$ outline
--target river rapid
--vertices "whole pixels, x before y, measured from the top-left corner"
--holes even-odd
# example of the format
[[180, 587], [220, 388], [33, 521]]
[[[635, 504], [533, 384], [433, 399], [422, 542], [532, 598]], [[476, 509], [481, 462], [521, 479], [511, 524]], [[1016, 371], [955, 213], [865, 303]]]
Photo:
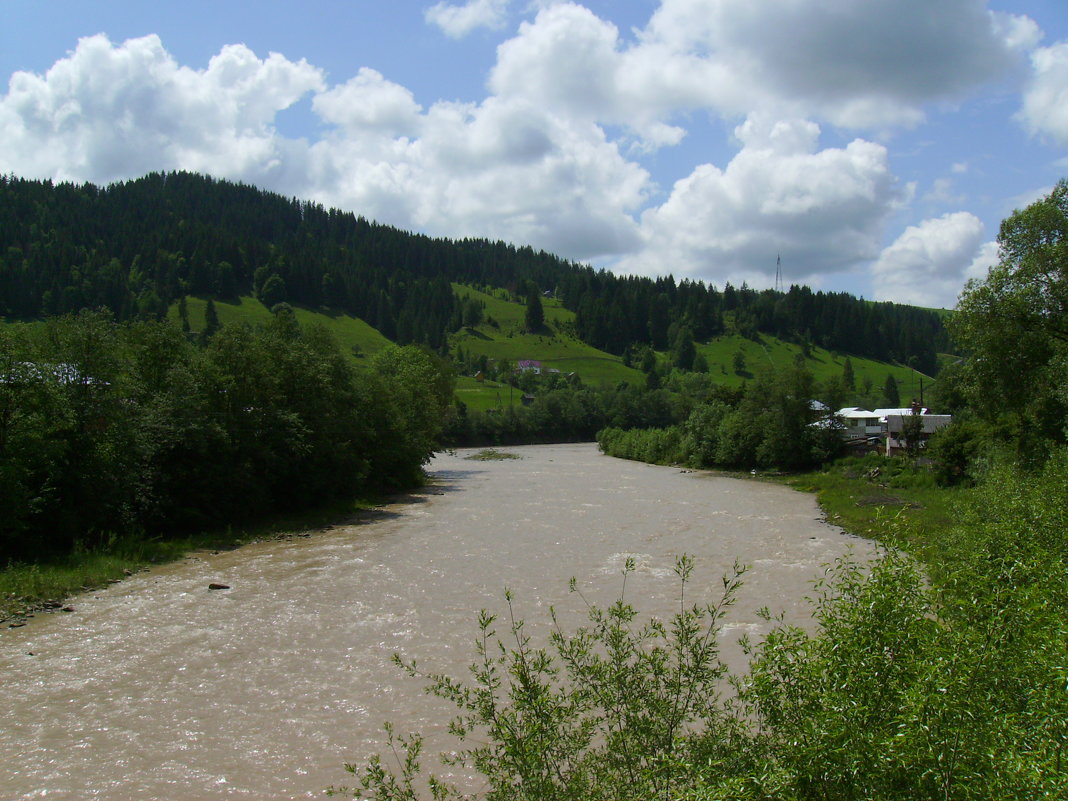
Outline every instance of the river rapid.
[[[430, 466], [431, 486], [358, 520], [304, 537], [258, 543], [229, 552], [201, 553], [72, 600], [73, 613], [40, 614], [25, 627], [0, 631], [0, 799], [107, 799], [111, 801], [320, 798], [325, 787], [351, 782], [342, 765], [362, 762], [383, 746], [382, 722], [427, 734], [430, 754], [445, 748], [449, 707], [421, 693], [423, 682], [404, 676], [389, 660], [394, 652], [416, 659], [425, 670], [463, 676], [472, 659], [478, 609], [505, 612], [504, 589], [512, 590], [516, 610], [537, 638], [553, 604], [568, 624], [582, 622], [582, 602], [567, 590], [572, 576], [588, 601], [606, 604], [619, 597], [624, 562], [631, 556], [638, 567], [626, 584], [627, 598], [643, 612], [666, 617], [677, 608], [678, 583], [671, 571], [677, 556], [686, 552], [697, 560], [688, 600], [718, 599], [722, 576], [737, 560], [751, 566], [722, 636], [733, 668], [745, 667], [736, 640], [743, 632], [758, 637], [767, 629], [755, 612], [764, 605], [799, 624], [810, 620], [805, 597], [824, 566], [852, 549], [864, 559], [872, 546], [824, 523], [813, 498], [779, 486], [612, 459], [586, 444], [509, 448], [521, 459], [483, 462], [466, 459], [474, 450], [437, 456]], [[209, 583], [229, 584], [230, 590], [209, 590]]]

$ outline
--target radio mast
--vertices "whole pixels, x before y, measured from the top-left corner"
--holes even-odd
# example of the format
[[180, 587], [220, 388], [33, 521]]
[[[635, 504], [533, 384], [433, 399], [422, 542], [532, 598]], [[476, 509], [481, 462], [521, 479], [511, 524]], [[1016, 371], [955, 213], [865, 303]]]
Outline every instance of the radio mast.
[[781, 264], [781, 254], [777, 254], [775, 286], [775, 291], [783, 293]]

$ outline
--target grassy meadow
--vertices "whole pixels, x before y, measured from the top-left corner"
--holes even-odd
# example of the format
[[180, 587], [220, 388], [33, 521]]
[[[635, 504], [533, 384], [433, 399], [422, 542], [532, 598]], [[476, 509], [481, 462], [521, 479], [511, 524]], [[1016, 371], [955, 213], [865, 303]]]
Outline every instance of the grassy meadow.
[[[704, 355], [711, 373], [719, 383], [736, 388], [765, 368], [776, 369], [792, 365], [802, 352], [801, 346], [767, 335], [759, 335], [756, 340], [735, 334], [718, 337], [707, 343], [696, 345], [698, 352]], [[874, 392], [880, 392], [888, 374], [892, 374], [898, 383], [903, 404], [907, 398], [919, 395], [920, 374], [908, 367], [881, 362], [847, 354], [835, 353], [813, 345], [803, 364], [819, 382], [823, 382], [842, 375], [846, 358], [851, 362], [858, 391], [862, 391], [866, 379], [870, 380]], [[734, 369], [734, 359], [737, 352], [742, 353], [746, 366], [740, 372]], [[923, 376], [925, 390], [933, 384], [933, 378]]]
[[[336, 338], [344, 351], [358, 361], [387, 347], [391, 342], [374, 328], [359, 318], [344, 314], [311, 310], [294, 306], [294, 312], [299, 323], [305, 325], [316, 323], [325, 326]], [[258, 300], [249, 296], [242, 296], [235, 304], [217, 300], [214, 305], [221, 325], [243, 323], [253, 326], [267, 322], [271, 317], [270, 311]], [[190, 326], [193, 331], [201, 331], [205, 324], [206, 300], [188, 295], [187, 306]], [[176, 322], [180, 320], [177, 304], [172, 304], [167, 317]]]

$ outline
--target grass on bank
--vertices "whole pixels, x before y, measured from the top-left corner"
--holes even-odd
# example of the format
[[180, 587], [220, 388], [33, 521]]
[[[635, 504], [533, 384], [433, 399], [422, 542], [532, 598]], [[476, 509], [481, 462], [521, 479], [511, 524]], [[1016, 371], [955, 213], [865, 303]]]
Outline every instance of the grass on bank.
[[[876, 453], [865, 456], [841, 458], [819, 470], [777, 477], [773, 480], [800, 491], [814, 493], [829, 522], [857, 535], [885, 542], [888, 530], [896, 531], [894, 545], [901, 545], [926, 562], [929, 549], [936, 548], [941, 536], [956, 522], [954, 509], [972, 490], [962, 487], [941, 487], [936, 484], [932, 473], [925, 467], [905, 457], [887, 458]], [[899, 542], [902, 535], [908, 539], [905, 543]], [[890, 525], [904, 521], [904, 526]]]
[[198, 550], [229, 550], [252, 542], [283, 536], [288, 533], [320, 528], [376, 505], [377, 501], [358, 500], [330, 505], [298, 516], [288, 516], [243, 527], [196, 533], [164, 540], [156, 538], [116, 540], [103, 547], [79, 551], [63, 557], [32, 563], [10, 563], [0, 571], [0, 621], [18, 623], [42, 609], [57, 608], [67, 599], [78, 593], [101, 588], [154, 565], [176, 561]]

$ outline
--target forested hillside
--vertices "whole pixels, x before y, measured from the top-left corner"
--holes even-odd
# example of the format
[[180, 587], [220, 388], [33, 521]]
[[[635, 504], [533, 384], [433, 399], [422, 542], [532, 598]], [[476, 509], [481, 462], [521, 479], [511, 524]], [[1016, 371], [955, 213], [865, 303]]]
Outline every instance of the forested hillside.
[[343, 211], [233, 183], [187, 173], [154, 174], [105, 187], [63, 184], [0, 176], [0, 315], [24, 320], [106, 306], [118, 320], [162, 317], [169, 306], [185, 295], [230, 299], [253, 293], [269, 308], [281, 302], [313, 308], [327, 307], [359, 316], [398, 344], [419, 343], [441, 350], [449, 333], [462, 327], [463, 311], [449, 282], [508, 289], [519, 294], [552, 290], [575, 315], [575, 333], [590, 345], [618, 355], [634, 344], [666, 350], [682, 335], [703, 341], [722, 333], [761, 333], [876, 359], [909, 364], [929, 376], [937, 371], [936, 354], [949, 346], [940, 316], [931, 311], [792, 286], [786, 293], [726, 285], [721, 289], [698, 282], [618, 276], [525, 247], [479, 239], [454, 241], [404, 232]]

